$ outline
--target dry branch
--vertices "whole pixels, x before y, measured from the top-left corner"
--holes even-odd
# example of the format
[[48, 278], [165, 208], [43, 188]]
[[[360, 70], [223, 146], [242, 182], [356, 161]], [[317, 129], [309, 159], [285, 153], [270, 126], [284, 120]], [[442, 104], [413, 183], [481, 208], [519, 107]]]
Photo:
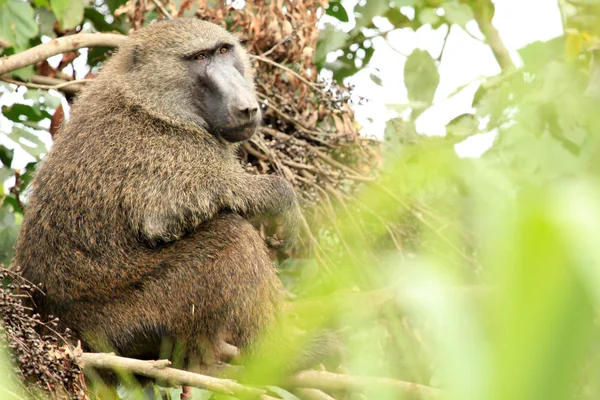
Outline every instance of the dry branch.
[[160, 11], [163, 15], [166, 18], [170, 20], [173, 19], [171, 15], [161, 3], [157, 0], [151, 0]]
[[502, 70], [514, 69], [515, 67], [509, 52], [504, 43], [498, 31], [492, 23], [492, 19], [494, 15], [494, 5], [491, 0], [484, 0], [475, 3], [472, 7], [474, 12], [475, 20], [484, 36]]
[[342, 391], [361, 392], [371, 388], [375, 388], [390, 389], [402, 396], [409, 394], [418, 397], [440, 397], [444, 393], [441, 390], [415, 383], [396, 380], [391, 378], [352, 376], [333, 373], [326, 371], [303, 371], [288, 380], [288, 385], [295, 387], [312, 388], [333, 392]]
[[[266, 395], [266, 391], [252, 387], [244, 386], [230, 379], [223, 379], [168, 367], [171, 363], [167, 360], [146, 361], [127, 358], [105, 353], [85, 353], [75, 349], [75, 359], [82, 367], [91, 368], [120, 370], [166, 382], [173, 386], [190, 386], [228, 395], [245, 398], [259, 398], [264, 400], [272, 398]], [[438, 397], [443, 393], [441, 390], [418, 384], [389, 378], [352, 376], [338, 374], [325, 371], [303, 371], [286, 381], [286, 387], [294, 389], [305, 399], [333, 399], [323, 392], [335, 392], [342, 391], [363, 392], [368, 389], [375, 387], [392, 390], [402, 395], [409, 394], [418, 397]], [[212, 372], [218, 373], [219, 367]], [[203, 372], [212, 371], [208, 368]], [[241, 369], [237, 369], [237, 376]]]
[[85, 79], [69, 81], [64, 80], [40, 75], [35, 75], [30, 78], [31, 82], [25, 82], [13, 79], [6, 75], [0, 76], [0, 81], [2, 81], [20, 86], [24, 86], [29, 88], [60, 91], [66, 94], [74, 95], [81, 89], [82, 85], [92, 80], [90, 79]]
[[80, 33], [78, 34], [61, 37], [39, 45], [19, 53], [6, 57], [0, 58], [0, 75], [10, 72], [29, 65], [35, 64], [55, 55], [87, 47], [119, 47], [128, 37], [119, 34], [103, 33]]
[[300, 388], [292, 391], [292, 393], [303, 400], [335, 400], [335, 399], [322, 391], [315, 389]]
[[256, 398], [264, 394], [264, 390], [243, 386], [232, 380], [212, 377], [169, 367], [171, 361], [165, 360], [149, 361], [127, 358], [105, 353], [81, 353], [75, 355], [77, 361], [83, 368], [92, 368], [120, 370], [166, 382], [174, 386], [190, 386], [232, 396]]

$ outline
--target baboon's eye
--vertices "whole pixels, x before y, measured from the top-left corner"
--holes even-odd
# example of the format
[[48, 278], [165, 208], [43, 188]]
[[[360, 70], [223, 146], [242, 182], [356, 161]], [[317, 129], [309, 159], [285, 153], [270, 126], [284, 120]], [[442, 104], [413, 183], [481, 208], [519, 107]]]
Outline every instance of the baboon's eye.
[[225, 54], [227, 53], [229, 49], [226, 47], [222, 47], [219, 49], [219, 53], [221, 54]]
[[206, 60], [208, 57], [206, 53], [200, 53], [194, 57], [198, 60]]

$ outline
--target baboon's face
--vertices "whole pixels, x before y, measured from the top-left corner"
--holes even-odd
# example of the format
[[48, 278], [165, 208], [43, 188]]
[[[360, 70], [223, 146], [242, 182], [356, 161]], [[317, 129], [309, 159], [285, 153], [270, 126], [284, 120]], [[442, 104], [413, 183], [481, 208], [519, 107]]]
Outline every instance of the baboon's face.
[[[235, 37], [223, 28], [212, 23], [196, 19], [176, 19], [148, 25], [132, 34], [129, 41], [121, 47], [113, 62], [117, 71], [106, 69], [112, 83], [125, 90], [140, 105], [157, 114], [189, 124], [199, 125], [211, 134], [230, 142], [236, 142], [248, 139], [253, 135], [259, 123], [261, 116], [254, 88], [252, 73], [247, 54]], [[114, 79], [123, 79], [120, 84]]]
[[185, 57], [191, 77], [194, 104], [199, 114], [206, 122], [211, 133], [216, 134], [230, 142], [236, 142], [248, 139], [252, 136], [260, 121], [261, 114], [254, 90], [244, 76], [246, 72], [238, 48], [235, 43], [219, 40]]

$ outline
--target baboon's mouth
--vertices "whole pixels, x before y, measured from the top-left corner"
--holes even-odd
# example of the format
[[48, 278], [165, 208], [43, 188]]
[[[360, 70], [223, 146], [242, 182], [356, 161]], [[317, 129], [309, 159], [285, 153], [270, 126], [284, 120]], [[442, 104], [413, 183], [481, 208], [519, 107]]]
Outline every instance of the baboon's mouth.
[[258, 125], [258, 121], [254, 121], [244, 124], [233, 127], [221, 127], [217, 129], [218, 134], [224, 139], [230, 142], [237, 142], [249, 139], [254, 133], [255, 129]]
[[247, 123], [240, 125], [228, 127], [219, 127], [218, 129], [219, 133], [224, 134], [228, 134], [240, 132], [247, 129], [254, 128], [258, 125], [256, 121], [252, 121]]

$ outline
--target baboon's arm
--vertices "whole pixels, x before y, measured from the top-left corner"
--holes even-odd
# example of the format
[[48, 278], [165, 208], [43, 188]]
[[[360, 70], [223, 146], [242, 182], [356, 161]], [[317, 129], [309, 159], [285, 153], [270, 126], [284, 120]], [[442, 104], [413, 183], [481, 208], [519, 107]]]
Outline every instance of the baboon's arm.
[[123, 210], [130, 225], [137, 235], [152, 244], [157, 242], [178, 240], [185, 233], [193, 230], [222, 211], [232, 211], [249, 218], [262, 215], [269, 216], [280, 216], [283, 220], [285, 240], [290, 243], [297, 235], [300, 217], [296, 196], [291, 184], [281, 177], [273, 175], [252, 175], [245, 173], [239, 165], [231, 166], [222, 166], [218, 174], [207, 163], [202, 166], [196, 165], [193, 169], [188, 168], [153, 174], [130, 176], [122, 191]]
[[252, 175], [243, 173], [234, 181], [225, 182], [220, 191], [223, 209], [229, 209], [249, 218], [256, 216], [281, 217], [283, 222], [285, 245], [289, 245], [297, 238], [301, 217], [300, 211], [292, 185], [282, 177], [274, 175]]

